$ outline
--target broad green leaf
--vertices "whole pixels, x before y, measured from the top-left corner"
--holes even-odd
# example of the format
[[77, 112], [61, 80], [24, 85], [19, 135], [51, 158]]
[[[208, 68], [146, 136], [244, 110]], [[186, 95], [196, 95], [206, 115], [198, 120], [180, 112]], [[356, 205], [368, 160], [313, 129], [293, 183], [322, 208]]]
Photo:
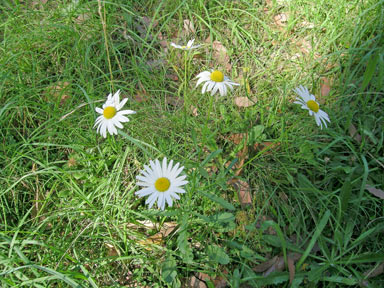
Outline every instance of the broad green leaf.
[[230, 258], [225, 252], [222, 248], [216, 245], [211, 245], [207, 247], [207, 253], [210, 259], [211, 260], [220, 264], [225, 265], [229, 263], [230, 262]]
[[206, 159], [202, 162], [200, 166], [203, 167], [213, 159], [217, 157], [222, 151], [222, 149], [219, 149], [209, 154]]
[[177, 267], [175, 259], [170, 255], [168, 255], [164, 262], [163, 262], [161, 267], [162, 275], [161, 275], [163, 279], [166, 283], [171, 284], [175, 279], [177, 275]]

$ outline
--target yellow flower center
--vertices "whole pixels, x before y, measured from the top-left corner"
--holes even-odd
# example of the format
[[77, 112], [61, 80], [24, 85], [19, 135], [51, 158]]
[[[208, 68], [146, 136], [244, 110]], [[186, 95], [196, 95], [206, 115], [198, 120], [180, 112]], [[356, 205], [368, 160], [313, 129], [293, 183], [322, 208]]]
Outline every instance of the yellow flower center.
[[310, 101], [306, 101], [308, 102], [306, 103], [309, 109], [316, 113], [319, 111], [319, 105], [313, 100], [308, 100]]
[[219, 82], [223, 82], [224, 78], [224, 74], [221, 72], [216, 70], [212, 72], [210, 78], [212, 81]]
[[112, 106], [109, 106], [104, 109], [103, 114], [106, 119], [110, 119], [113, 118], [116, 114], [117, 113], [116, 108]]
[[188, 47], [186, 46], [181, 46], [182, 49], [186, 49]]
[[157, 179], [154, 185], [155, 185], [156, 190], [161, 191], [159, 192], [164, 192], [168, 190], [170, 186], [170, 182], [169, 179], [165, 178], [166, 177], [162, 177]]

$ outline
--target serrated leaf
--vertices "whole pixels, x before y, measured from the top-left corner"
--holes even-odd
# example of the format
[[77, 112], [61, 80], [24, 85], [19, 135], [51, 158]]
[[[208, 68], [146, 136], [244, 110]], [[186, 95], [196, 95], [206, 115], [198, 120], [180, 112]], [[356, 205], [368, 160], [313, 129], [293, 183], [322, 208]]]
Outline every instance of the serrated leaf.
[[222, 248], [216, 245], [211, 245], [207, 247], [207, 253], [210, 259], [211, 260], [220, 264], [225, 265], [229, 263], [230, 262], [230, 258], [225, 252]]
[[262, 135], [265, 127], [262, 125], [258, 125], [253, 127], [252, 127], [250, 132], [249, 135], [249, 141], [252, 145], [254, 143], [261, 138]]
[[191, 247], [189, 245], [188, 238], [188, 234], [186, 230], [180, 232], [178, 237], [177, 239], [177, 243], [181, 256], [182, 259], [184, 263], [191, 264], [193, 261], [193, 255]]
[[169, 254], [162, 264], [161, 269], [162, 273], [161, 275], [164, 281], [169, 284], [173, 282], [177, 275], [177, 268], [175, 259], [170, 255]]

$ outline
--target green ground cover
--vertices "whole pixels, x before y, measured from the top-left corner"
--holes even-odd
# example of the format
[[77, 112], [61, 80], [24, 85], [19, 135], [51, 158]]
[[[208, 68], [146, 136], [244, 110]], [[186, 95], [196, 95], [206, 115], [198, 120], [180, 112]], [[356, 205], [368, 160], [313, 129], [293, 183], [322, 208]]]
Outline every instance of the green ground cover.
[[[384, 113], [384, 1], [371, 0], [273, 1], [158, 1], [23, 1], [1, 0], [0, 9], [0, 287], [266, 287], [276, 285], [284, 287], [384, 287]], [[136, 178], [150, 161], [164, 157], [179, 162], [188, 182], [183, 188], [187, 191], [170, 207], [148, 209], [144, 199], [134, 194], [140, 189]], [[97, 116], [96, 107], [101, 107], [109, 94], [120, 90], [121, 98], [129, 98], [124, 108], [137, 111], [116, 135], [100, 136], [94, 127]], [[202, 84], [195, 88], [199, 72], [220, 70], [238, 85], [224, 96], [202, 93]], [[314, 118], [294, 102], [297, 95], [293, 90], [300, 85], [307, 87], [330, 118], [328, 127], [319, 128]], [[192, 38], [201, 47], [187, 51], [172, 47], [171, 42], [184, 45]]]

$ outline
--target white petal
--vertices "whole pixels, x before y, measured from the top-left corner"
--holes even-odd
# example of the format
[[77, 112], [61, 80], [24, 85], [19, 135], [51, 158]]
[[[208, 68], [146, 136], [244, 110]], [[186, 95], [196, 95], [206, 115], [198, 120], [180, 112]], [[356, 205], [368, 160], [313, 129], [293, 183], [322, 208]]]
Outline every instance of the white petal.
[[163, 176], [167, 176], [167, 158], [165, 157], [164, 156], [161, 167], [162, 173]]
[[181, 188], [177, 187], [175, 187], [173, 191], [177, 193], [184, 194], [185, 192], [185, 190]]
[[207, 71], [204, 71], [200, 73], [195, 77], [198, 78], [202, 77], [207, 78], [207, 77], [210, 78], [210, 76], [211, 72]]
[[316, 120], [316, 124], [322, 128], [322, 124], [320, 120], [318, 115], [316, 114], [314, 114], [315, 120]]
[[139, 197], [144, 197], [154, 192], [154, 191], [152, 187], [146, 187], [148, 188], [144, 188], [134, 193]]
[[170, 175], [171, 169], [172, 171], [173, 164], [173, 160], [171, 159], [167, 168], [167, 170], [166, 174], [169, 175]]
[[209, 86], [209, 81], [205, 82], [202, 88], [201, 94], [202, 93], [203, 95], [206, 91], [208, 84]]
[[170, 196], [178, 200], [180, 199], [180, 196], [175, 193], [176, 192], [170, 191], [169, 194]]
[[195, 40], [196, 39], [190, 39], [192, 40], [188, 41], [188, 45], [190, 48], [193, 44]]
[[114, 133], [114, 126], [111, 121], [109, 121], [105, 124], [107, 124], [108, 131], [110, 134], [111, 135], [115, 134]]
[[213, 88], [217, 83], [214, 81], [210, 81], [206, 83], [209, 83], [207, 87], [207, 92], [211, 91]]
[[206, 77], [202, 76], [201, 78], [200, 76], [197, 82], [195, 87], [199, 86], [200, 84], [206, 81], [209, 81], [210, 80], [209, 76]]
[[163, 192], [159, 192], [161, 193], [157, 193], [159, 194], [157, 202], [157, 207], [160, 209], [164, 210], [163, 205], [164, 207], [163, 203], [164, 199], [164, 194]]
[[136, 111], [130, 110], [121, 110], [123, 111], [120, 111], [116, 114], [123, 115], [136, 114]]
[[120, 88], [113, 96], [113, 99], [116, 107], [118, 105], [120, 101], [119, 102]]
[[106, 134], [107, 126], [105, 122], [103, 122], [100, 129], [100, 134], [105, 138], [106, 138]]
[[211, 95], [214, 95], [220, 88], [221, 90], [221, 85], [218, 84], [220, 83], [216, 83], [216, 84], [212, 90], [211, 93]]
[[175, 176], [175, 172], [177, 171], [180, 164], [181, 163], [175, 163], [177, 164], [173, 167], [171, 172], [170, 173], [171, 177], [174, 178], [178, 175]]
[[169, 207], [172, 207], [173, 203], [173, 201], [171, 195], [168, 193], [165, 198], [166, 198], [167, 203]]
[[149, 204], [149, 208], [151, 208], [153, 204], [156, 200], [158, 198], [158, 194], [160, 193], [157, 192], [152, 193], [146, 200], [145, 203], [148, 204]]
[[118, 104], [116, 108], [118, 112], [124, 105], [125, 105], [128, 100], [128, 98], [124, 98], [119, 104], [119, 106]]

